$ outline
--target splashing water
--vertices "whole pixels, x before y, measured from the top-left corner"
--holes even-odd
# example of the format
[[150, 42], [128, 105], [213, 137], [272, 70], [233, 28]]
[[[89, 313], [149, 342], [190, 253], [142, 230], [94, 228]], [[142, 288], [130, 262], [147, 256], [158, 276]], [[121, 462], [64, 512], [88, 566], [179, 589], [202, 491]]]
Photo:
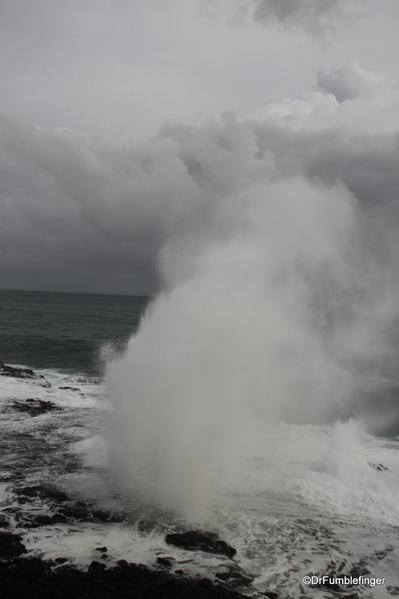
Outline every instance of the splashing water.
[[194, 252], [192, 245], [176, 264], [176, 245], [182, 249], [187, 238], [173, 240], [174, 248], [163, 252], [166, 290], [152, 303], [137, 333], [122, 356], [110, 362], [107, 373], [108, 392], [113, 402], [113, 413], [109, 427], [111, 453], [116, 472], [123, 486], [131, 492], [144, 489], [163, 503], [176, 507], [189, 515], [201, 513], [216, 494], [224, 489], [232, 477], [239, 477], [245, 463], [249, 432], [245, 423], [249, 417], [271, 423], [285, 418], [292, 422], [317, 423], [347, 412], [352, 401], [373, 383], [361, 376], [362, 368], [370, 366], [381, 351], [386, 327], [392, 315], [389, 291], [364, 247], [356, 202], [344, 188], [330, 188], [296, 178], [256, 187], [221, 200], [213, 210], [213, 219], [225, 229], [203, 243], [199, 237]]

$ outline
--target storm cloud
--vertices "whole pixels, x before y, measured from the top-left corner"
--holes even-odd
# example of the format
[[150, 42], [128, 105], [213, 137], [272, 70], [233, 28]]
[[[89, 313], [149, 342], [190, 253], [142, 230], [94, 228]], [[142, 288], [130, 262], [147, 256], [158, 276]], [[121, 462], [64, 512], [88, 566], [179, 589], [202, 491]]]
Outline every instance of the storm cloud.
[[267, 21], [271, 19], [275, 19], [285, 24], [292, 24], [301, 25], [311, 30], [327, 25], [332, 15], [334, 16], [349, 3], [342, 0], [305, 0], [301, 2], [294, 0], [257, 0], [255, 3], [254, 19], [258, 21]]
[[342, 185], [352, 193], [359, 205], [370, 246], [374, 243], [382, 260], [391, 250], [379, 238], [383, 227], [385, 240], [395, 238], [398, 220], [398, 88], [385, 77], [368, 71], [355, 62], [342, 68], [321, 72], [315, 90], [301, 97], [270, 104], [245, 119], [238, 118], [233, 112], [227, 113], [218, 121], [199, 126], [166, 124], [157, 136], [150, 141], [119, 148], [92, 137], [65, 130], [46, 130], [9, 118], [2, 118], [0, 126], [0, 270], [2, 287], [62, 289], [108, 292], [152, 292], [192, 269], [199, 247], [228, 234], [234, 224], [226, 208], [241, 192], [273, 180], [295, 177], [321, 181], [327, 186]]
[[203, 5], [214, 11], [218, 9], [224, 11], [232, 22], [239, 22], [251, 20], [264, 25], [278, 24], [284, 27], [302, 29], [308, 33], [318, 35], [334, 30], [335, 26], [354, 9], [360, 9], [362, 0], [305, 0], [301, 1], [295, 0], [237, 0], [233, 2], [226, 0], [201, 0]]

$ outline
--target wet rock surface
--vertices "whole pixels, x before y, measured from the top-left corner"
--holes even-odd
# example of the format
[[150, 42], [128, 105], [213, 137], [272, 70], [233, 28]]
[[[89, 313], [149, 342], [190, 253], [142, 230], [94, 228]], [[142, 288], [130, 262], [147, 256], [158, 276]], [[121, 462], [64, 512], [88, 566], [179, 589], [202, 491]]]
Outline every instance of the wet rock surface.
[[193, 551], [201, 551], [214, 554], [222, 555], [231, 558], [236, 554], [236, 550], [225, 542], [219, 538], [217, 534], [212, 532], [199, 530], [192, 530], [180, 533], [173, 533], [166, 535], [165, 539], [166, 543], [181, 548]]
[[13, 408], [19, 412], [26, 413], [33, 417], [38, 416], [51, 411], [58, 411], [59, 409], [53, 402], [46, 400], [37, 399], [29, 398], [23, 401], [17, 401], [17, 400], [13, 402]]
[[22, 378], [35, 379], [42, 375], [37, 375], [33, 370], [28, 368], [14, 367], [0, 362], [0, 375], [5, 376], [17, 378]]
[[20, 379], [24, 379], [37, 380], [41, 385], [46, 387], [50, 387], [52, 385], [46, 379], [43, 375], [39, 375], [29, 368], [15, 367], [0, 362], [0, 376], [11, 377]]
[[384, 464], [380, 463], [378, 463], [368, 462], [369, 466], [375, 470], [378, 471], [388, 471], [389, 469]]
[[16, 487], [14, 489], [14, 493], [18, 495], [21, 498], [25, 498], [24, 497], [32, 499], [38, 498], [53, 501], [58, 503], [67, 501], [68, 497], [65, 492], [52, 485], [47, 485], [45, 484], [41, 485], [37, 484], [39, 485]]
[[243, 570], [238, 566], [234, 564], [235, 565], [227, 565], [227, 566], [215, 573], [215, 578], [228, 582], [232, 586], [243, 586], [247, 585], [251, 583], [253, 579], [248, 573]]
[[8, 528], [9, 526], [9, 521], [7, 517], [3, 514], [0, 514], [0, 528]]
[[[20, 507], [9, 508], [15, 521], [17, 528], [22, 529], [35, 528], [57, 524], [92, 523], [119, 523], [126, 520], [126, 514], [121, 511], [113, 511], [100, 509], [90, 503], [82, 501], [74, 501], [62, 490], [51, 484], [39, 484], [30, 486], [14, 486], [13, 491]], [[41, 514], [36, 512], [40, 507], [44, 510]], [[33, 505], [35, 510], [30, 510]]]
[[5, 559], [17, 557], [21, 555], [25, 552], [25, 548], [21, 541], [21, 536], [17, 535], [7, 532], [0, 531], [0, 559]]
[[89, 504], [79, 501], [78, 502], [67, 504], [59, 508], [59, 513], [69, 521], [84, 522], [91, 522], [114, 523], [123, 522], [125, 519], [125, 514], [122, 512], [116, 512], [101, 510]]
[[44, 561], [38, 558], [21, 557], [25, 549], [19, 536], [8, 533], [0, 533], [0, 575], [2, 599], [81, 599], [130, 599], [134, 598], [157, 599], [243, 599], [242, 595], [232, 590], [216, 584], [205, 578], [190, 578], [182, 576], [175, 576], [168, 572], [166, 568], [153, 570], [145, 566], [131, 563], [121, 560], [113, 567], [108, 568], [101, 562], [93, 561], [85, 572], [65, 563], [65, 559], [60, 557], [50, 561]]

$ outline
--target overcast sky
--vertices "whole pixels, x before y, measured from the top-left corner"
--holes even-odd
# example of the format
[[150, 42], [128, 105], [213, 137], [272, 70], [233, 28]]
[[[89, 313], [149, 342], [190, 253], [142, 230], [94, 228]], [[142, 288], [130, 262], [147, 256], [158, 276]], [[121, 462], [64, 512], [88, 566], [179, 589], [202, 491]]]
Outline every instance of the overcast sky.
[[[341, 181], [361, 202], [375, 205], [380, 197], [392, 206], [397, 182], [397, 146], [394, 141], [399, 127], [397, 83], [399, 79], [398, 0], [34, 0], [0, 0], [0, 287], [7, 288], [136, 293], [153, 291], [189, 267], [180, 263], [179, 252], [189, 253], [220, 230], [220, 222], [213, 215], [220, 198], [270, 176], [270, 164], [249, 168], [249, 156], [271, 155], [281, 172]], [[370, 168], [380, 175], [370, 180]]]
[[[216, 117], [224, 110], [233, 109], [243, 115], [270, 101], [303, 93], [313, 86], [318, 68], [339, 65], [355, 59], [368, 68], [399, 78], [397, 29], [399, 22], [399, 6], [396, 0], [341, 1], [333, 0], [265, 0], [261, 2], [232, 0], [55, 0], [0, 0], [0, 57], [1, 79], [0, 112], [17, 116], [43, 127], [65, 127], [122, 141], [145, 138], [156, 133], [161, 124], [167, 120], [188, 122]], [[312, 4], [325, 14], [293, 9], [294, 5], [305, 7]], [[317, 36], [317, 18], [323, 30]], [[238, 17], [247, 8], [246, 17]]]

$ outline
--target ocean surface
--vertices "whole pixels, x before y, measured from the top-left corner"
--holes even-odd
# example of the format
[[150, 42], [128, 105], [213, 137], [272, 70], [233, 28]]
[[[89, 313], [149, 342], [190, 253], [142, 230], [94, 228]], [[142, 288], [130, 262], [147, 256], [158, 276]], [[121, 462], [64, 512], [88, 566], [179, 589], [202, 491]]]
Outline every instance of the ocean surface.
[[0, 356], [9, 363], [27, 364], [36, 368], [54, 368], [66, 372], [99, 375], [102, 371], [106, 348], [123, 349], [130, 335], [136, 330], [148, 301], [147, 297], [117, 296], [104, 295], [0, 290]]
[[[114, 481], [107, 452], [106, 421], [111, 406], [102, 381], [105, 361], [122, 350], [138, 326], [149, 298], [56, 293], [0, 291], [0, 362], [30, 368], [43, 378], [22, 379], [0, 376], [0, 508], [10, 527], [19, 531], [31, 555], [49, 558], [62, 557], [84, 568], [99, 555], [97, 548], [107, 546], [104, 562], [110, 565], [121, 558], [154, 566], [160, 556], [171, 558], [173, 570], [212, 578], [235, 571], [237, 588], [254, 598], [266, 591], [276, 592], [279, 597], [391, 597], [399, 594], [399, 441], [395, 433], [383, 436], [371, 435], [356, 418], [318, 425], [271, 424], [249, 415], [245, 425], [250, 431], [245, 463], [241, 473], [215, 501], [200, 526], [215, 533], [238, 550], [234, 559], [167, 546], [164, 535], [178, 526], [194, 526], [177, 515], [121, 494]], [[304, 586], [302, 580], [305, 575], [334, 573], [370, 577], [386, 577], [386, 584], [372, 587], [368, 584], [336, 588]], [[65, 511], [65, 501], [42, 490], [52, 486], [65, 493], [70, 510]], [[397, 378], [390, 383], [390, 403], [397, 384]], [[391, 368], [393, 380], [397, 375], [397, 368]]]

